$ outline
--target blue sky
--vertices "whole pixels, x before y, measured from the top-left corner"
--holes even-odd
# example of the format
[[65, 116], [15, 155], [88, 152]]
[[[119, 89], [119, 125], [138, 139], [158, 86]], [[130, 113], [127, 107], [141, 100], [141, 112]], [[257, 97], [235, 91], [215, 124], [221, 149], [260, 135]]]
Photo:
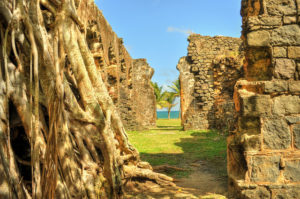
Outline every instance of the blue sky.
[[133, 58], [146, 58], [151, 67], [156, 71], [152, 80], [164, 86], [169, 85], [177, 78], [179, 74], [176, 68], [179, 58], [187, 55], [187, 37], [191, 32], [211, 36], [220, 35], [236, 37], [240, 37], [241, 31], [241, 23], [240, 10], [241, 0], [94, 0], [118, 36], [123, 38], [125, 46]]

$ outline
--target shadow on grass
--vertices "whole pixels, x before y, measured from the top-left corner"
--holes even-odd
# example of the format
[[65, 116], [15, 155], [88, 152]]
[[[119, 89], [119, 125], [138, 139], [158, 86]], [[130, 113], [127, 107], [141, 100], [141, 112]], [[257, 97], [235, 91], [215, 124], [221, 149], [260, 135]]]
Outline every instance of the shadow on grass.
[[184, 129], [182, 127], [170, 126], [157, 126], [157, 130], [156, 128], [154, 129], [150, 129], [156, 131], [169, 130], [170, 131], [171, 130], [175, 131], [174, 130], [178, 131], [182, 131]]
[[[205, 162], [210, 169], [214, 172], [220, 176], [226, 176], [226, 136], [220, 134], [216, 131], [192, 131], [188, 132], [177, 132], [180, 133], [189, 133], [190, 137], [184, 138], [180, 138], [180, 141], [172, 144], [178, 146], [182, 149], [182, 153], [141, 153], [141, 158], [149, 163], [154, 166], [161, 165], [171, 165], [183, 168], [189, 167], [192, 164], [202, 163]], [[170, 173], [175, 177], [186, 177], [189, 173], [180, 171], [176, 171], [174, 174]], [[164, 129], [157, 129], [161, 131]], [[164, 130], [169, 130], [168, 128]]]

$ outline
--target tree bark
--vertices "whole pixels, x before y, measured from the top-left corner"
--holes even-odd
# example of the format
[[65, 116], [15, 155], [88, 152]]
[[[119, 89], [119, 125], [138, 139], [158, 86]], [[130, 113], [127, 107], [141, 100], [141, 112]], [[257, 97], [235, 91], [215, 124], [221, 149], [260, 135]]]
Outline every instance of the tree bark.
[[[77, 14], [80, 1], [68, 0], [61, 1], [57, 0], [19, 0], [15, 1], [7, 0], [0, 0], [0, 34], [1, 49], [0, 59], [1, 63], [0, 80], [0, 198], [106, 198], [122, 198], [124, 191], [124, 184], [129, 180], [149, 180], [154, 181], [161, 185], [173, 185], [172, 178], [153, 172], [150, 165], [141, 161], [138, 152], [129, 142], [121, 120], [104, 84], [85, 39], [84, 26]], [[47, 25], [43, 16], [43, 12], [51, 13], [55, 19], [51, 25]], [[73, 74], [68, 73], [72, 70]]]

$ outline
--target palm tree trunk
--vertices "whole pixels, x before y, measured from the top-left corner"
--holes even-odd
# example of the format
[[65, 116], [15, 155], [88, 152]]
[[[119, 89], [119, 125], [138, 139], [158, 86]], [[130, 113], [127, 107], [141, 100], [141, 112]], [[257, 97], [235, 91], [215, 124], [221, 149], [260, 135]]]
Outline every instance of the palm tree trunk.
[[168, 118], [170, 121], [170, 115], [171, 109], [169, 107], [168, 112]]

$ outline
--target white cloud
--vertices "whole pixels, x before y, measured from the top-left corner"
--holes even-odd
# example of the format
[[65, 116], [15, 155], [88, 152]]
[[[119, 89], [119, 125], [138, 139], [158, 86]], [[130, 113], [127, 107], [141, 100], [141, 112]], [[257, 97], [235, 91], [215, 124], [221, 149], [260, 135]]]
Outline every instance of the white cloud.
[[170, 26], [170, 27], [167, 28], [167, 32], [175, 32], [182, 33], [188, 35], [195, 33], [191, 30], [189, 29], [183, 29]]

